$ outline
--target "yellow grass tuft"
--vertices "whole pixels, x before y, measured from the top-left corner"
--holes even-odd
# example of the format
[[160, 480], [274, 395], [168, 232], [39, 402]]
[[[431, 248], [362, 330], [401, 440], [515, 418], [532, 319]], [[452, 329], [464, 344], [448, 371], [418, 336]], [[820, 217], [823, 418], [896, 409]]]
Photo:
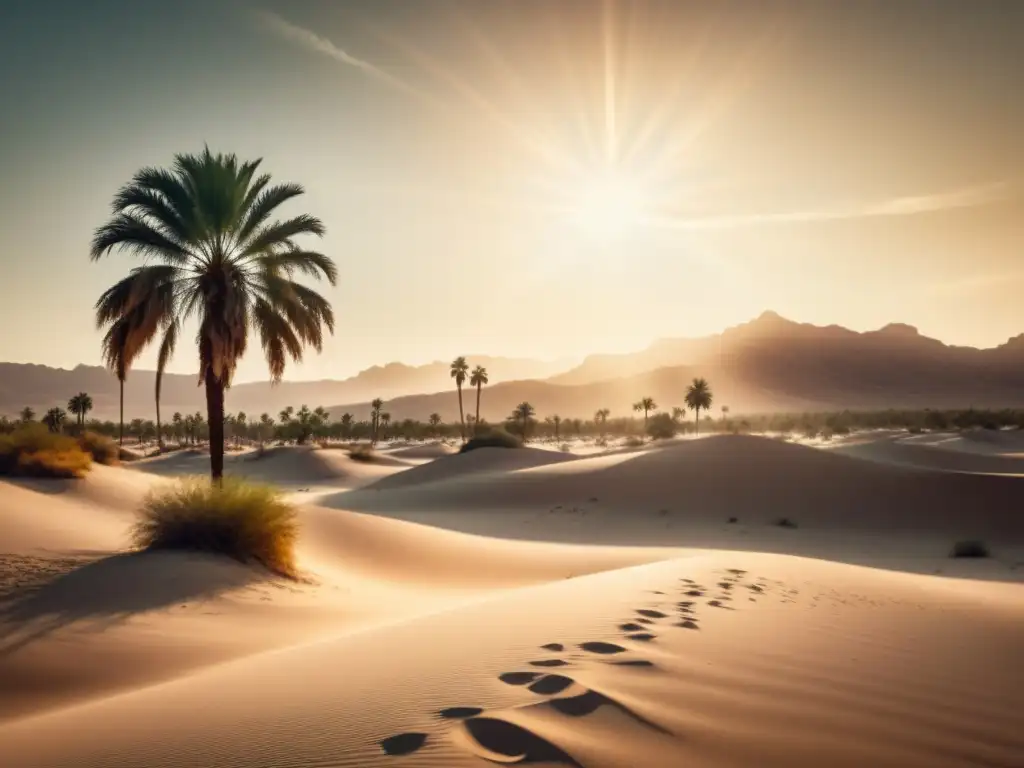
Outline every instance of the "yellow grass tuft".
[[50, 431], [42, 424], [33, 423], [24, 425], [8, 435], [0, 435], [0, 475], [60, 478], [80, 478], [88, 472], [91, 466], [91, 455], [81, 449], [76, 440]]
[[140, 517], [133, 530], [133, 541], [139, 548], [189, 550], [223, 554], [242, 562], [256, 562], [276, 573], [292, 577], [296, 574], [294, 549], [298, 534], [298, 524], [295, 510], [273, 487], [249, 482], [235, 478], [224, 478], [222, 486], [214, 486], [208, 477], [182, 478], [169, 488], [151, 492], [144, 502]]
[[108, 437], [91, 431], [86, 431], [78, 437], [79, 445], [83, 451], [91, 455], [93, 461], [99, 464], [113, 466], [119, 464], [119, 448], [115, 441]]

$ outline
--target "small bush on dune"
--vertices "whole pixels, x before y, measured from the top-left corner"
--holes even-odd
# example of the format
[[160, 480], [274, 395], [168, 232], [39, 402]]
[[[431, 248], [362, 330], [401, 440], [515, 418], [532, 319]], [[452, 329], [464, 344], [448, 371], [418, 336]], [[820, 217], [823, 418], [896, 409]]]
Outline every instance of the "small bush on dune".
[[632, 448], [640, 447], [644, 445], [644, 442], [642, 438], [635, 436], [629, 436], [625, 441], [625, 446]]
[[0, 475], [59, 478], [80, 478], [91, 468], [91, 455], [81, 449], [77, 441], [72, 438], [51, 432], [43, 424], [27, 424], [6, 435], [0, 436]]
[[89, 454], [96, 463], [111, 466], [119, 464], [119, 447], [111, 438], [86, 430], [78, 439], [78, 443], [82, 450]]
[[991, 556], [989, 548], [983, 541], [977, 540], [963, 540], [955, 543], [951, 551], [950, 556], [954, 558], [987, 558]]
[[269, 570], [287, 576], [295, 576], [294, 547], [299, 532], [295, 510], [270, 486], [249, 483], [236, 478], [225, 478], [221, 486], [214, 486], [207, 477], [183, 478], [170, 488], [151, 493], [144, 502], [140, 518], [133, 531], [133, 544], [145, 550], [192, 550], [226, 555], [241, 562], [257, 562]]
[[372, 462], [378, 458], [378, 454], [371, 445], [366, 444], [364, 445], [355, 445], [347, 449], [348, 457], [354, 460], [364, 462]]
[[678, 430], [678, 425], [668, 413], [657, 414], [650, 419], [646, 429], [648, 436], [655, 440], [662, 439], [669, 439], [674, 438]]
[[503, 448], [522, 448], [523, 444], [520, 438], [504, 430], [491, 430], [493, 431], [483, 432], [474, 436], [461, 447], [460, 453], [465, 453], [480, 448], [490, 447]]

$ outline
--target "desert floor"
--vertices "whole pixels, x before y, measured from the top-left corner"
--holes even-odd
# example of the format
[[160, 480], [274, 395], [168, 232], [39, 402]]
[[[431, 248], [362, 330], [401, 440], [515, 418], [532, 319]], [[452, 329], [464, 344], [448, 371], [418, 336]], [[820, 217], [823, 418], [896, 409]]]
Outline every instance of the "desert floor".
[[[300, 507], [302, 580], [288, 581], [232, 561], [199, 554], [127, 552], [134, 512], [147, 491], [176, 476], [207, 471], [207, 455], [183, 450], [116, 468], [98, 467], [83, 481], [0, 481], [0, 765], [21, 768], [206, 768], [451, 767], [514, 764], [603, 768], [734, 766], [1024, 767], [1024, 440], [1010, 432], [904, 436], [880, 433], [817, 448], [754, 436], [714, 436], [628, 450], [484, 449], [458, 456], [440, 443], [386, 448], [373, 463], [354, 461], [342, 450], [289, 447], [229, 455], [227, 471], [279, 484]], [[986, 541], [992, 558], [950, 559], [954, 541]]]

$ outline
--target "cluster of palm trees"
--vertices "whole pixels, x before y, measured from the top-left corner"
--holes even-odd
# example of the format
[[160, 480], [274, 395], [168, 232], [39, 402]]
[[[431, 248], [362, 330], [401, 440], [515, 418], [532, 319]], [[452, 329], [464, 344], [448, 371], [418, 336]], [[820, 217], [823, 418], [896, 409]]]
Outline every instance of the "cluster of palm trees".
[[[699, 418], [701, 410], [709, 411], [713, 401], [713, 394], [707, 380], [703, 378], [694, 378], [688, 388], [684, 400], [686, 407], [672, 407], [672, 420], [677, 423], [682, 419], [688, 409], [693, 411], [695, 415], [695, 432], [699, 434]], [[649, 414], [657, 411], [658, 405], [652, 397], [645, 397], [633, 404], [633, 411], [644, 413], [644, 427], [646, 432], [649, 420]], [[723, 406], [723, 416], [728, 413], [728, 406]], [[604, 413], [603, 419], [607, 419], [608, 414]], [[604, 412], [599, 411], [598, 416]]]
[[450, 376], [455, 381], [458, 397], [460, 420], [460, 430], [462, 442], [466, 442], [466, 421], [463, 404], [462, 388], [468, 378], [470, 385], [476, 389], [476, 410], [473, 418], [474, 432], [478, 431], [480, 426], [480, 407], [482, 386], [489, 384], [487, 369], [477, 364], [470, 373], [468, 362], [464, 356], [459, 356], [453, 360], [450, 366]]

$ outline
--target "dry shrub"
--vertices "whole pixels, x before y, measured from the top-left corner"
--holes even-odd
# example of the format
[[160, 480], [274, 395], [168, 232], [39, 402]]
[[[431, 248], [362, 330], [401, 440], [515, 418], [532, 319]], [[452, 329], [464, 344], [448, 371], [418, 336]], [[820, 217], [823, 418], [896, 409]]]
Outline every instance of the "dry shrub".
[[299, 532], [295, 509], [273, 487], [249, 482], [236, 478], [225, 478], [219, 487], [204, 477], [182, 478], [169, 488], [152, 492], [146, 499], [133, 532], [133, 543], [140, 548], [158, 550], [192, 550], [225, 555], [244, 563], [255, 562], [276, 573], [293, 577], [295, 573], [295, 543]]
[[113, 466], [119, 464], [119, 448], [115, 441], [108, 437], [91, 431], [86, 431], [78, 437], [78, 444], [83, 451], [91, 455], [93, 461], [99, 464]]
[[625, 441], [625, 446], [633, 448], [637, 447], [641, 447], [644, 445], [644, 441], [641, 437], [633, 436], [629, 436]]
[[356, 445], [351, 446], [346, 449], [349, 457], [354, 460], [364, 462], [372, 462], [376, 460], [378, 455], [372, 446], [368, 444]]
[[51, 432], [42, 424], [33, 423], [21, 426], [12, 433], [0, 436], [0, 475], [60, 478], [78, 478], [84, 476], [91, 467], [91, 456], [80, 448], [75, 439]]
[[494, 429], [487, 431], [482, 431], [478, 434], [474, 436], [461, 447], [460, 453], [466, 453], [475, 449], [488, 447], [505, 448], [523, 448], [523, 441], [518, 437], [502, 429]]
[[962, 540], [955, 543], [950, 553], [950, 557], [955, 558], [987, 558], [991, 556], [990, 550], [985, 542], [978, 540]]

